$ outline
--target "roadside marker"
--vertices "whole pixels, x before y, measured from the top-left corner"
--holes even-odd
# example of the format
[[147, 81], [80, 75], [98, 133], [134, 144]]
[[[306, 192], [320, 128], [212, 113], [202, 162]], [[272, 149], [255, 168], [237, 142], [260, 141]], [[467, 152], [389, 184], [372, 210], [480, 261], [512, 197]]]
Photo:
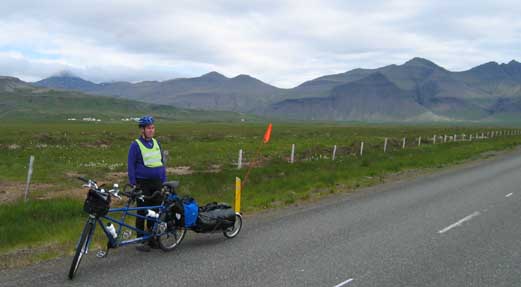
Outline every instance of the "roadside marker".
[[235, 188], [235, 211], [236, 213], [240, 213], [241, 205], [241, 179], [238, 177], [236, 177]]

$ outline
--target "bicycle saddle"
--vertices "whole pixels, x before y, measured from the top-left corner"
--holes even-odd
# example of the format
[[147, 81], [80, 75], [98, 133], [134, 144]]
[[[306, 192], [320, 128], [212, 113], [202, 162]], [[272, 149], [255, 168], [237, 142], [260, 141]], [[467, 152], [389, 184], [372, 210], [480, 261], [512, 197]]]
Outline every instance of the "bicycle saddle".
[[169, 181], [162, 184], [164, 185], [162, 186], [170, 188], [171, 189], [176, 189], [179, 185], [179, 181]]

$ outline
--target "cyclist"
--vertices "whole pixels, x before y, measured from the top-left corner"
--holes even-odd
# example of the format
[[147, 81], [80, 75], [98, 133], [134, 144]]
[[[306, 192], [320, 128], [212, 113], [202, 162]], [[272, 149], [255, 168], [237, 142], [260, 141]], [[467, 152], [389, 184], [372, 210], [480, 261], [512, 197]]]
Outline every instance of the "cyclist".
[[[163, 158], [162, 148], [159, 142], [154, 138], [155, 132], [154, 118], [150, 116], [145, 116], [139, 119], [138, 124], [141, 133], [140, 137], [132, 142], [129, 149], [128, 158], [128, 173], [129, 183], [133, 186], [142, 191], [144, 196], [149, 196], [157, 190], [161, 190], [163, 184], [166, 180], [166, 173]], [[161, 199], [149, 199], [151, 200], [137, 201], [137, 206], [157, 205], [161, 204]], [[136, 249], [140, 251], [149, 252], [151, 247], [155, 247], [153, 241], [149, 241], [137, 246]], [[136, 218], [136, 229], [145, 230], [145, 220], [141, 218]], [[154, 223], [147, 220], [147, 229], [151, 229]], [[141, 209], [138, 214], [145, 216], [147, 211]], [[144, 235], [138, 233], [137, 236], [140, 237]]]

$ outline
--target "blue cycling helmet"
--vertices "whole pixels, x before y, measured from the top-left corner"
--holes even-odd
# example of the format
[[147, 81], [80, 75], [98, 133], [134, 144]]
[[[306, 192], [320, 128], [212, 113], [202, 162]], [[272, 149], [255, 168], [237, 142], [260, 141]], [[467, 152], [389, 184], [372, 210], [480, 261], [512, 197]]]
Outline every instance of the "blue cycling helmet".
[[141, 127], [145, 127], [149, 125], [154, 124], [155, 121], [153, 117], [149, 116], [144, 116], [140, 118], [138, 122], [138, 127], [143, 128]]

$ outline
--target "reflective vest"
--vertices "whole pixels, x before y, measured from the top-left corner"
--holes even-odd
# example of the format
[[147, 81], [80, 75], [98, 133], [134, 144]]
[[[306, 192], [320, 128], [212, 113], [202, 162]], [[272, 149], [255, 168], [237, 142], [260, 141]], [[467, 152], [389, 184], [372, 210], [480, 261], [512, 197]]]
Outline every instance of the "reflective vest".
[[152, 139], [153, 143], [153, 147], [152, 148], [148, 148], [145, 146], [143, 144], [139, 139], [134, 140], [136, 141], [140, 149], [142, 155], [143, 161], [145, 166], [151, 168], [159, 167], [163, 166], [162, 159], [161, 151], [159, 146], [156, 140]]

